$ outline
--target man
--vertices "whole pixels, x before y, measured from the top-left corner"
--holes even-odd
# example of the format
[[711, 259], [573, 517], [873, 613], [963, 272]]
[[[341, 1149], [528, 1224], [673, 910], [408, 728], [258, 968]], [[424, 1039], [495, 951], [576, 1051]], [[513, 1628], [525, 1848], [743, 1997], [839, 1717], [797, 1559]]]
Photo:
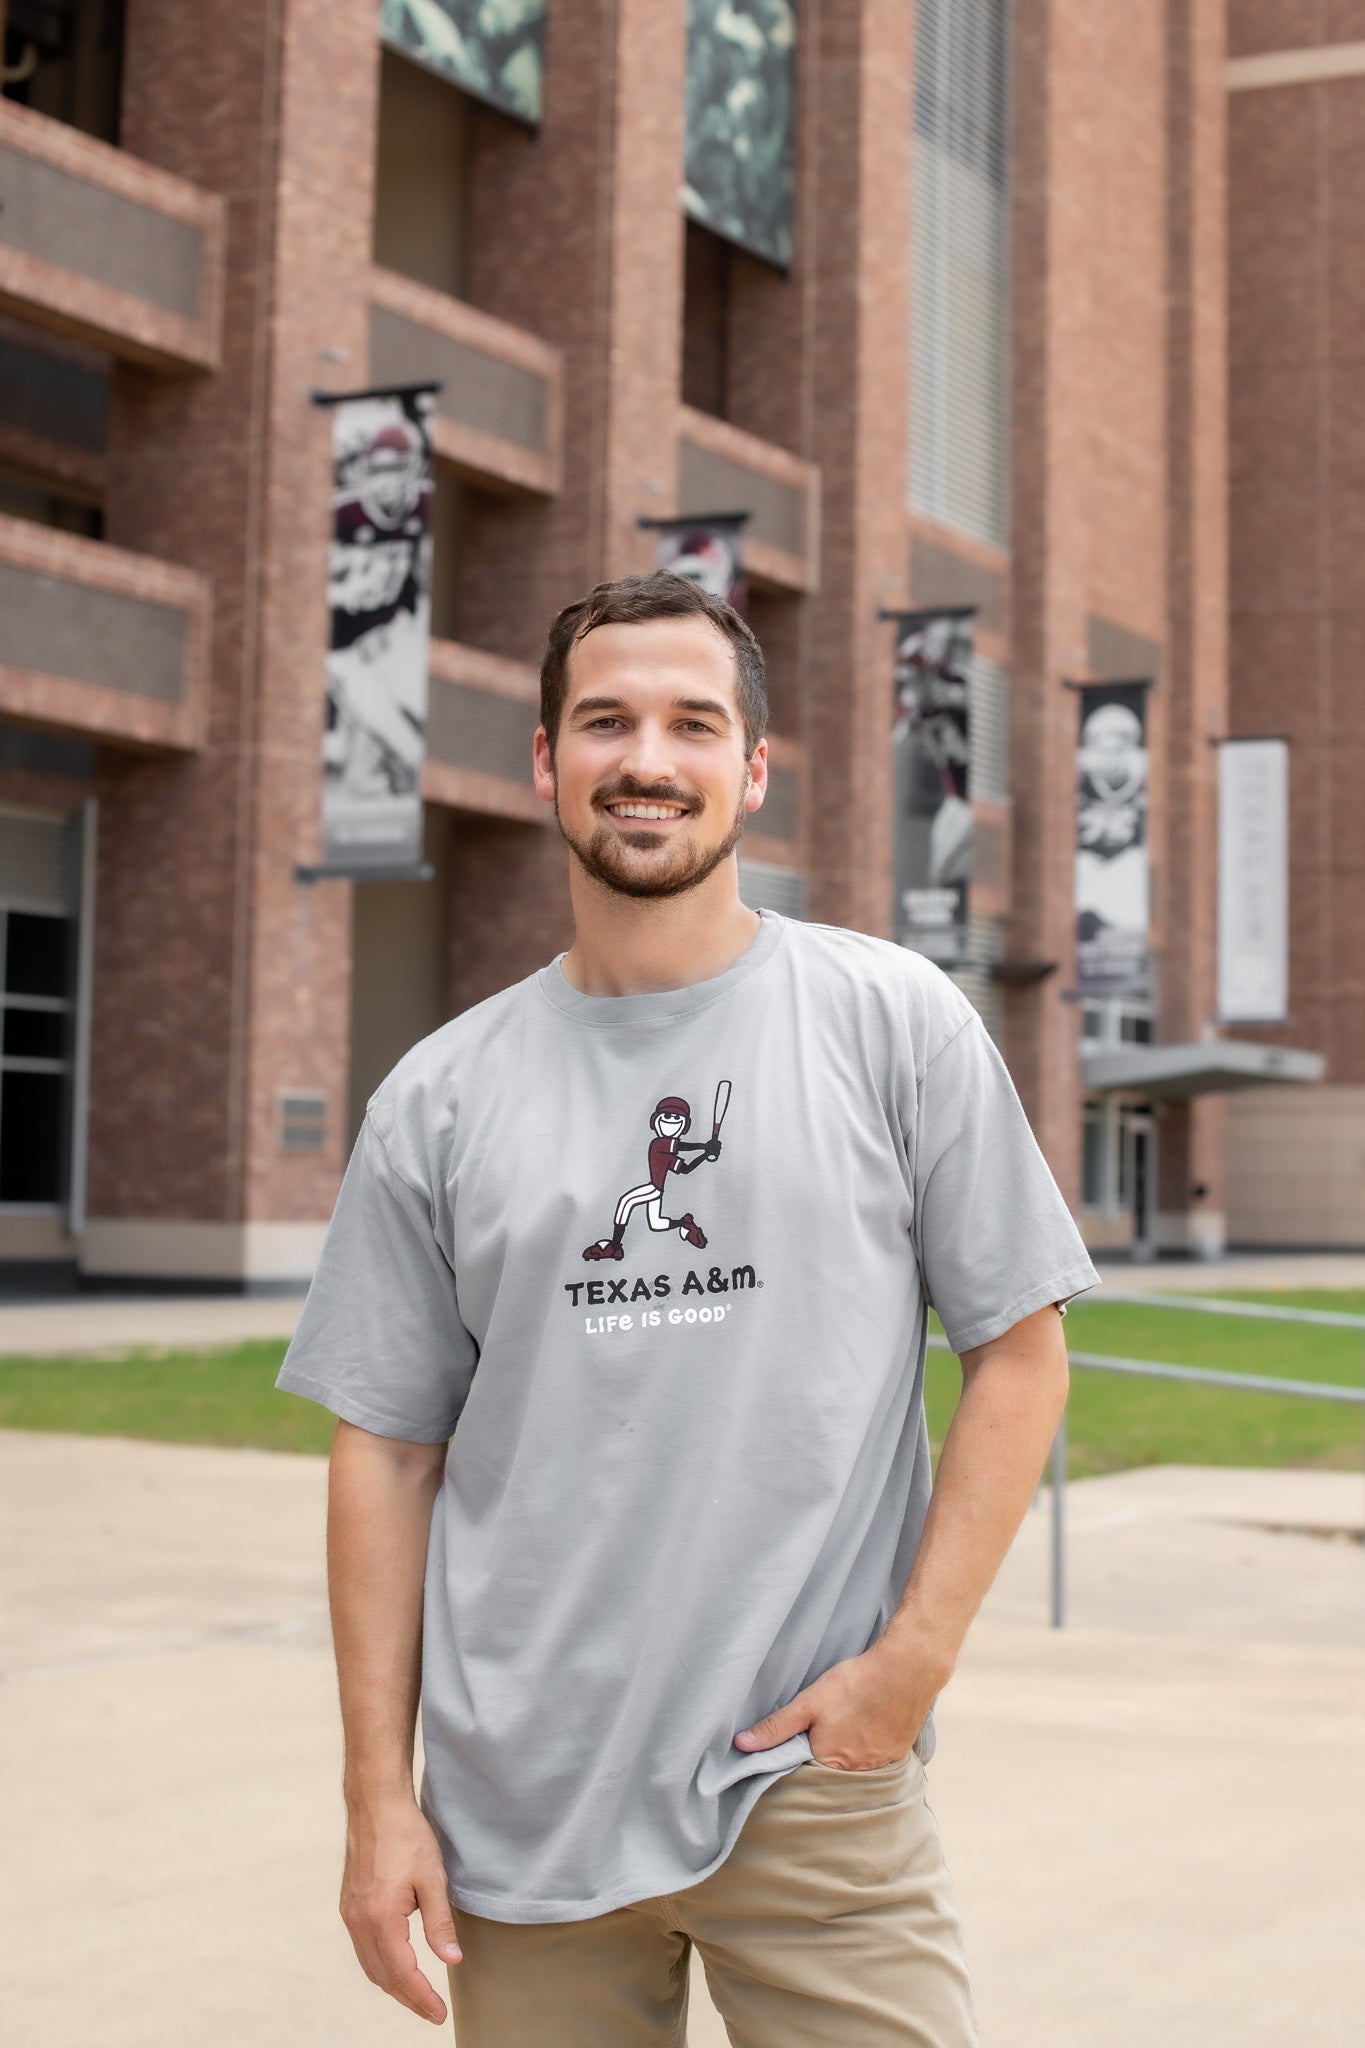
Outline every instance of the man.
[[[346, 1751], [347, 1849], [342, 1912], [369, 1977], [429, 2020], [446, 2016], [407, 1939], [413, 1910], [449, 1973], [459, 2048], [662, 2048], [683, 2038], [688, 1956], [695, 1943], [733, 2039], [751, 2048], [963, 2047], [976, 2039], [960, 1936], [924, 1784], [933, 1703], [1028, 1503], [1065, 1402], [1066, 1364], [1057, 1304], [1096, 1278], [980, 1019], [951, 983], [919, 956], [853, 933], [757, 916], [740, 902], [735, 847], [767, 787], [763, 658], [740, 617], [693, 585], [666, 575], [604, 584], [554, 621], [544, 662], [534, 777], [568, 844], [576, 937], [566, 956], [450, 1023], [407, 1056], [373, 1098], [281, 1384], [324, 1402], [341, 1416], [332, 1462], [328, 1557]], [[669, 1100], [716, 1103], [707, 1185], [707, 1246], [641, 1237], [624, 1259], [585, 1278], [583, 1224], [629, 1177], [641, 1123]], [[921, 1386], [930, 1298], [963, 1365], [963, 1393], [931, 1491]], [[426, 1760], [421, 1806], [411, 1784], [419, 1676]]]

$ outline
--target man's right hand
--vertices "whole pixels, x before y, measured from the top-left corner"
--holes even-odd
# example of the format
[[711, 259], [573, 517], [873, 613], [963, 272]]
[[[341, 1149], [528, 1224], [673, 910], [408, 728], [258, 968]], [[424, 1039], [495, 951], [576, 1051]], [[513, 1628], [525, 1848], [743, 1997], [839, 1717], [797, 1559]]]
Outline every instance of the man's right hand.
[[339, 1909], [367, 1978], [417, 2015], [439, 2025], [446, 2020], [447, 2008], [419, 1967], [409, 1936], [409, 1917], [420, 1911], [425, 1938], [435, 1954], [451, 1965], [461, 1956], [447, 1892], [445, 1872], [435, 1835], [412, 1797], [397, 1795], [381, 1805], [352, 1806], [348, 1815], [345, 1865]]

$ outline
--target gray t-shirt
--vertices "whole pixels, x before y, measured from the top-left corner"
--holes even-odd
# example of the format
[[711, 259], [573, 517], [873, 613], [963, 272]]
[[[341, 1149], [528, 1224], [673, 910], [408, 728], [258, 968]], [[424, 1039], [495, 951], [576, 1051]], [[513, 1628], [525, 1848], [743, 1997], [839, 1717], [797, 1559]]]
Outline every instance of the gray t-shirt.
[[932, 1484], [922, 1399], [927, 1300], [959, 1352], [998, 1336], [1035, 1309], [1095, 1284], [1096, 1276], [988, 1034], [954, 984], [919, 956], [865, 936], [765, 916], [750, 951], [718, 978], [673, 992], [605, 999], [577, 993], [555, 964], [457, 1018], [409, 1053], [373, 1098], [280, 1383], [374, 1433], [450, 1445], [429, 1541], [423, 1651], [424, 1804], [440, 1839], [455, 1903], [498, 1921], [573, 1921], [694, 1884], [721, 1863], [763, 1788], [810, 1756], [804, 1735], [762, 1755], [737, 1751], [733, 1735], [875, 1640], [899, 1600], [917, 1548]]

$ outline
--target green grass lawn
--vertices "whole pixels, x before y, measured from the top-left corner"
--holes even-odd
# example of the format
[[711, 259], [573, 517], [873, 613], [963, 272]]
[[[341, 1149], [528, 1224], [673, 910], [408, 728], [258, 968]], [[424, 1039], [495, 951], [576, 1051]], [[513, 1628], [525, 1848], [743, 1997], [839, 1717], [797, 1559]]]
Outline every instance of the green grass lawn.
[[115, 1358], [61, 1357], [0, 1359], [0, 1427], [316, 1453], [329, 1450], [334, 1423], [329, 1413], [300, 1397], [275, 1391], [273, 1383], [286, 1348], [284, 1342], [268, 1340], [209, 1350], [136, 1352]]
[[[331, 1440], [332, 1418], [313, 1404], [272, 1389], [285, 1345], [266, 1341], [207, 1351], [142, 1351], [118, 1358], [0, 1358], [0, 1427], [323, 1453]], [[1365, 1456], [1365, 1410], [1282, 1397], [1124, 1378], [1076, 1367], [1069, 1413], [1069, 1470], [1076, 1477], [1152, 1463], [1358, 1468]], [[1075, 1304], [1066, 1324], [1071, 1349], [1239, 1372], [1361, 1386], [1365, 1379], [1365, 1332], [1250, 1321], [1099, 1300]], [[961, 1380], [956, 1362], [946, 1353], [930, 1352], [926, 1404], [936, 1447], [948, 1427]], [[1237, 1297], [1365, 1314], [1365, 1293], [1318, 1293]]]
[[[1121, 1377], [1078, 1366], [1073, 1369], [1068, 1418], [1068, 1471], [1073, 1478], [1155, 1463], [1360, 1468], [1365, 1461], [1365, 1408], [1192, 1385]], [[1365, 1384], [1365, 1331], [1240, 1319], [1102, 1300], [1074, 1303], [1065, 1324], [1070, 1350], [1248, 1374], [1361, 1387]], [[945, 1353], [930, 1353], [926, 1399], [931, 1433], [937, 1444], [950, 1420], [961, 1379], [955, 1359]], [[1365, 1315], [1365, 1293], [1239, 1294], [1236, 1299]]]

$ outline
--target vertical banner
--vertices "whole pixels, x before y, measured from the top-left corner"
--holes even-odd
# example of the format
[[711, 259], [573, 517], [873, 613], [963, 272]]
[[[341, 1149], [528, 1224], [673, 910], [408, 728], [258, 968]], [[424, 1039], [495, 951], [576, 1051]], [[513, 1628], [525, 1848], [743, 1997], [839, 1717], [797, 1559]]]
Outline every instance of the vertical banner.
[[691, 515], [665, 519], [641, 518], [639, 526], [656, 533], [656, 565], [682, 577], [727, 602], [743, 616], [748, 601], [743, 558], [743, 530], [751, 515], [745, 512]]
[[431, 567], [430, 515], [434, 480], [429, 425], [434, 387], [427, 386], [327, 397], [333, 424], [333, 520], [328, 571], [330, 635], [327, 659], [322, 811], [323, 873], [358, 876], [420, 868], [423, 828], [420, 779], [425, 750]]
[[542, 115], [545, 0], [379, 0], [380, 36], [389, 46], [505, 112], [535, 124]]
[[1150, 679], [1077, 684], [1079, 707], [1075, 881], [1077, 992], [1081, 994], [1145, 993], [1149, 986], [1148, 930], [1150, 906], [1146, 708]]
[[688, 0], [684, 210], [692, 219], [748, 251], [784, 269], [792, 265], [795, 204], [796, 57], [797, 15], [793, 0]]
[[1220, 1022], [1282, 1023], [1288, 1020], [1288, 745], [1283, 739], [1225, 740], [1219, 748], [1217, 1009]]
[[972, 861], [970, 674], [975, 607], [940, 608], [883, 614], [896, 622], [893, 743], [894, 805], [894, 931], [897, 942], [948, 968], [968, 961], [968, 898]]

